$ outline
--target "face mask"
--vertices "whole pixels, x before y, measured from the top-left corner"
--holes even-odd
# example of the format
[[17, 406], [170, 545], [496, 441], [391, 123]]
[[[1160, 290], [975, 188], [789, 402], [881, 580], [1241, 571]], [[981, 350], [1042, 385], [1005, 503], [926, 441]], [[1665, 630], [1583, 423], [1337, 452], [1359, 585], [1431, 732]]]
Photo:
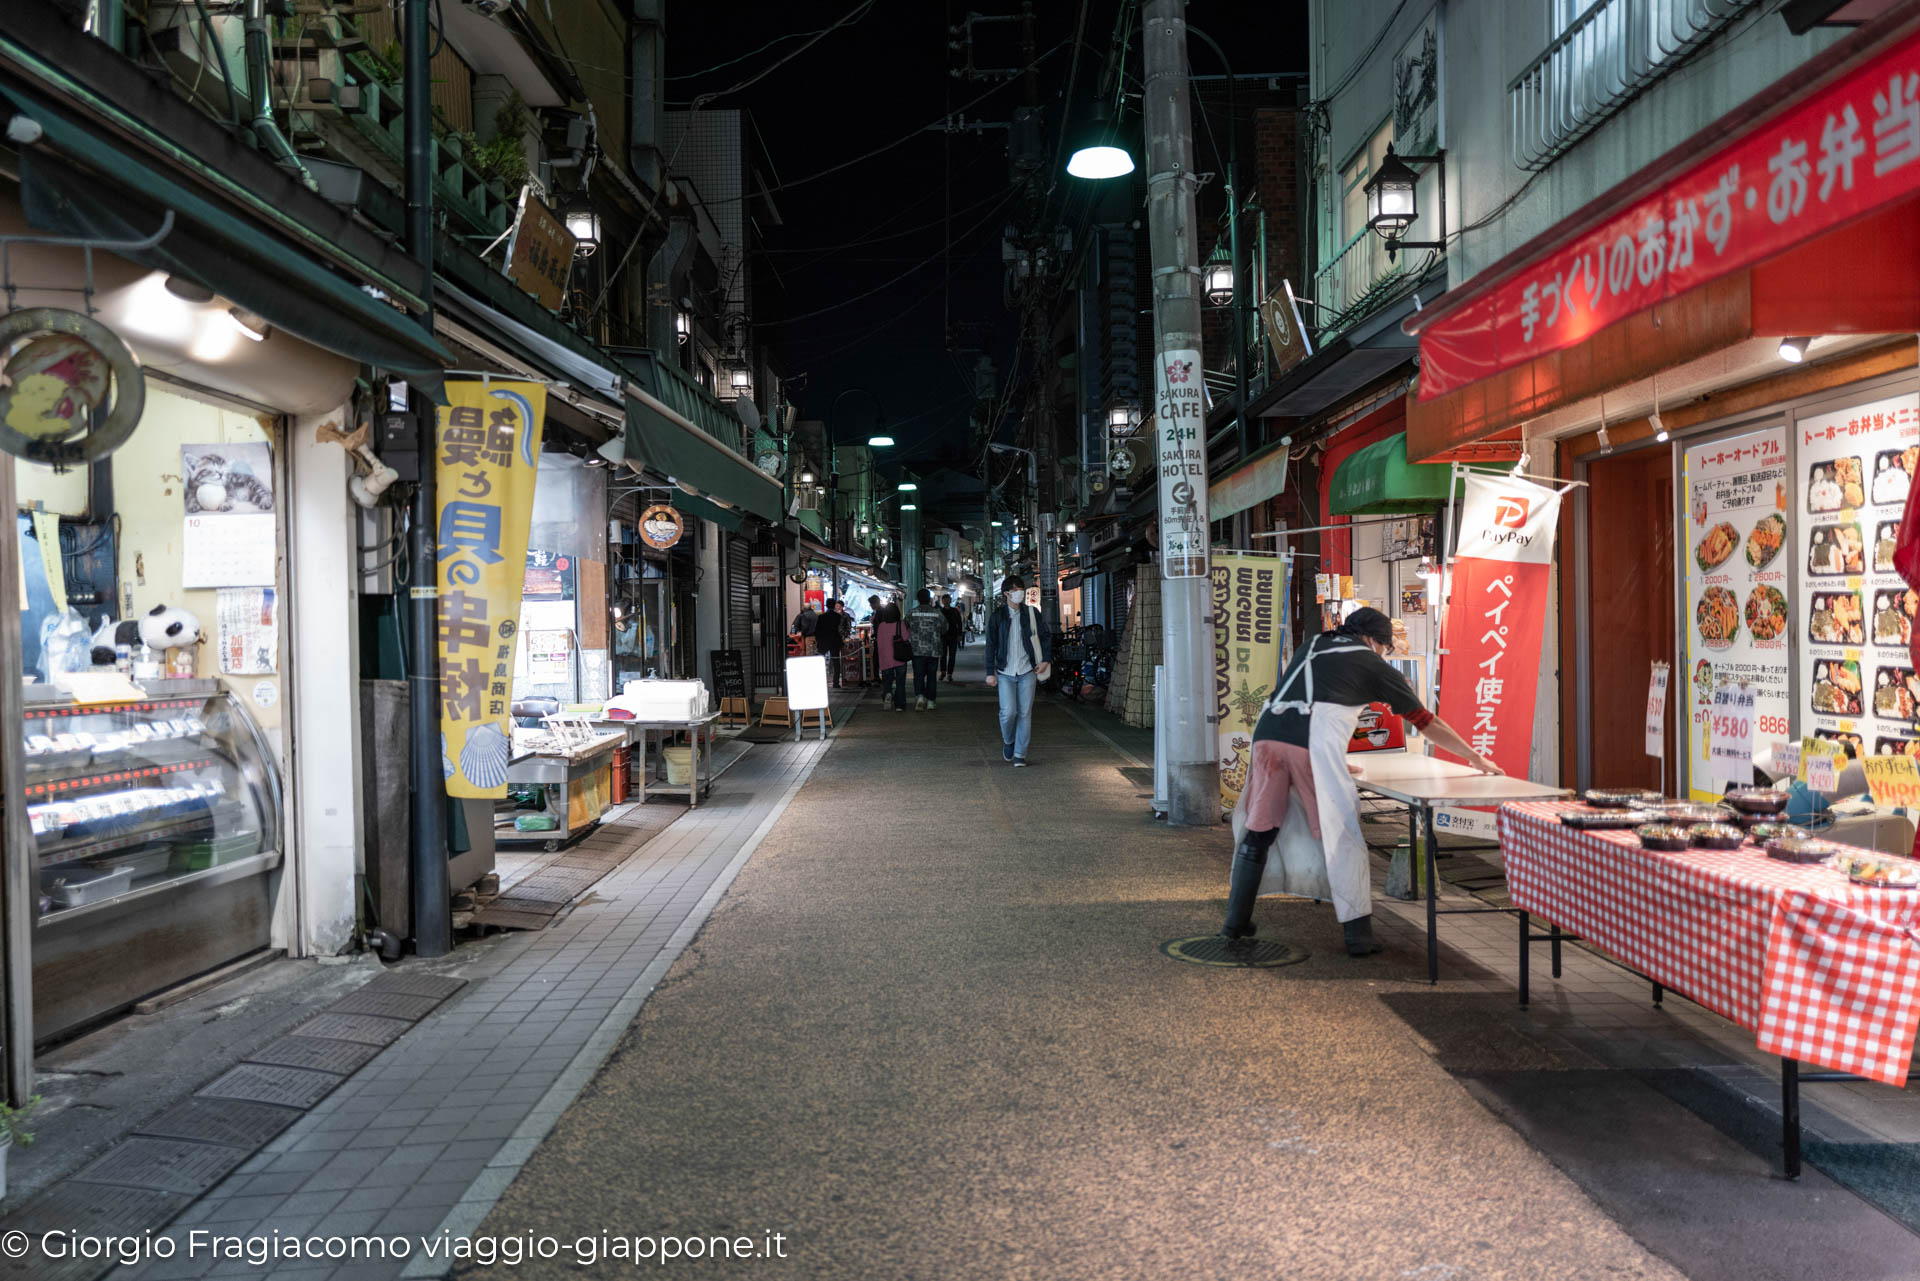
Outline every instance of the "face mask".
[[1023, 602], [1025, 598], [1025, 591], [1009, 591], [1005, 593], [1005, 598], [1009, 606], [1013, 607], [1017, 606]]

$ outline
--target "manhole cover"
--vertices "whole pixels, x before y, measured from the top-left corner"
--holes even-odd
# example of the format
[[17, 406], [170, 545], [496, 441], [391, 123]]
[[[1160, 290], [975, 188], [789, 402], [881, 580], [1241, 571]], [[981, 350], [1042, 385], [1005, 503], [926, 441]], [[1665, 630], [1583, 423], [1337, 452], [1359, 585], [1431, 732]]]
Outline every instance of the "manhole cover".
[[[62, 1181], [3, 1220], [5, 1229], [25, 1232], [35, 1243], [50, 1231], [99, 1237], [137, 1236], [157, 1231], [173, 1219], [192, 1199], [186, 1195], [142, 1188], [68, 1181]], [[20, 1277], [38, 1281], [91, 1281], [104, 1271], [103, 1261], [71, 1249], [64, 1260], [49, 1260], [37, 1246], [19, 1259], [0, 1258], [0, 1277]]]
[[350, 1075], [380, 1053], [381, 1047], [357, 1042], [288, 1035], [247, 1056], [248, 1061], [272, 1065], [296, 1067]]
[[1305, 950], [1268, 940], [1253, 939], [1229, 940], [1217, 934], [1169, 940], [1159, 949], [1167, 956], [1187, 963], [1228, 968], [1277, 968], [1304, 961], [1310, 955]]
[[430, 995], [418, 995], [387, 990], [368, 990], [364, 988], [332, 1003], [324, 1012], [336, 1015], [373, 1015], [415, 1022], [423, 1018], [441, 1003], [441, 998]]
[[444, 998], [459, 990], [466, 983], [464, 979], [426, 974], [415, 974], [402, 971], [388, 971], [365, 986], [362, 990], [376, 990], [405, 992], [417, 995], [429, 995]]
[[183, 1101], [140, 1127], [140, 1133], [252, 1148], [257, 1148], [276, 1136], [302, 1114], [283, 1106], [229, 1099], [195, 1097]]
[[410, 1021], [367, 1014], [336, 1013], [329, 1011], [320, 1014], [293, 1029], [295, 1034], [326, 1039], [346, 1040], [379, 1046], [391, 1044], [412, 1026]]
[[241, 1063], [198, 1092], [203, 1097], [233, 1098], [305, 1109], [310, 1108], [340, 1083], [342, 1078], [335, 1074], [298, 1068]]
[[135, 1134], [114, 1147], [70, 1178], [81, 1182], [130, 1186], [188, 1195], [204, 1193], [252, 1153], [246, 1148]]

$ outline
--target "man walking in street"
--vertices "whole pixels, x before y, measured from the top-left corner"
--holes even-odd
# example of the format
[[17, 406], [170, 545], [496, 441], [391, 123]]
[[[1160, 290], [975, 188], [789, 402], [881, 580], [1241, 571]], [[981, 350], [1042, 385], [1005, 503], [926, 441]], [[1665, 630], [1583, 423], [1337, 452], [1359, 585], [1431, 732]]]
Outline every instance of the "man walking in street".
[[931, 591], [923, 587], [917, 592], [915, 608], [910, 612], [906, 620], [914, 656], [913, 663], [916, 699], [916, 710], [934, 710], [937, 696], [936, 676], [945, 644], [947, 621], [945, 615], [934, 605]]
[[1027, 767], [1033, 702], [1038, 683], [1049, 675], [1052, 641], [1040, 612], [1026, 603], [1026, 584], [1018, 575], [1009, 575], [1003, 582], [1002, 597], [986, 623], [987, 684], [998, 690], [1003, 758], [1017, 767]]
[[941, 601], [941, 612], [945, 619], [945, 625], [941, 679], [953, 682], [958, 650], [960, 646], [964, 624], [961, 612], [953, 605], [951, 596], [942, 596]]
[[838, 597], [827, 601], [826, 611], [820, 615], [816, 623], [815, 638], [819, 653], [826, 657], [831, 686], [838, 688], [842, 683], [841, 651], [847, 634], [849, 619], [841, 611], [841, 603]]

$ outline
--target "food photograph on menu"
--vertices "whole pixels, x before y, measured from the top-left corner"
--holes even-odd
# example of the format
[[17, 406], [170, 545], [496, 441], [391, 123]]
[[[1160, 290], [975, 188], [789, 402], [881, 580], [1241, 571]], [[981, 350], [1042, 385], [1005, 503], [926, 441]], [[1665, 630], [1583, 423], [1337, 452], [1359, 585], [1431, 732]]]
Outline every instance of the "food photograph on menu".
[[1875, 454], [1875, 469], [1871, 488], [1872, 502], [1878, 505], [1904, 504], [1911, 487], [1911, 481], [1916, 465], [1920, 463], [1920, 446], [1911, 446], [1903, 449], [1881, 450]]
[[1875, 756], [1906, 755], [1920, 759], [1920, 739], [1892, 738], [1882, 736], [1875, 739]]
[[1755, 524], [1746, 541], [1746, 558], [1749, 566], [1755, 570], [1764, 570], [1774, 561], [1785, 541], [1786, 525], [1784, 517], [1776, 512], [1768, 515]]
[[1873, 595], [1873, 640], [1876, 645], [1907, 647], [1911, 641], [1913, 620], [1920, 607], [1920, 593], [1910, 589], [1879, 589]]
[[1696, 562], [1702, 572], [1712, 571], [1726, 562], [1740, 542], [1740, 536], [1736, 528], [1730, 523], [1723, 521], [1714, 525], [1698, 543], [1695, 553]]
[[1859, 457], [1841, 457], [1812, 464], [1809, 469], [1807, 497], [1807, 511], [1816, 514], [1854, 509], [1864, 505], [1866, 498], [1862, 482], [1862, 465]]
[[1894, 719], [1912, 722], [1920, 718], [1916, 716], [1916, 707], [1920, 705], [1920, 679], [1911, 667], [1888, 666], [1876, 669], [1873, 699], [1874, 716], [1884, 719]]
[[1864, 571], [1863, 543], [1860, 524], [1852, 523], [1814, 526], [1810, 536], [1807, 572], [1814, 576], [1836, 576], [1860, 574]]
[[1816, 659], [1812, 666], [1812, 708], [1815, 713], [1842, 716], [1856, 716], [1862, 713], [1862, 687], [1859, 663], [1852, 660]]
[[1739, 628], [1739, 606], [1733, 593], [1726, 588], [1715, 586], [1705, 589], [1696, 607], [1696, 621], [1702, 642], [1710, 649], [1726, 648], [1736, 638]]
[[1877, 524], [1873, 556], [1873, 573], [1889, 573], [1894, 572], [1893, 558], [1897, 544], [1898, 521], [1882, 521]]
[[1811, 592], [1808, 636], [1810, 641], [1821, 644], [1858, 645], [1865, 643], [1865, 627], [1860, 596], [1856, 591]]
[[1780, 590], [1770, 585], [1763, 584], [1754, 588], [1746, 601], [1745, 616], [1749, 633], [1756, 642], [1772, 641], [1781, 637], [1788, 627], [1788, 612], [1786, 598]]
[[1840, 743], [1846, 750], [1847, 756], [1851, 759], [1858, 759], [1864, 754], [1864, 741], [1862, 735], [1855, 733], [1822, 729], [1815, 729], [1814, 737], [1824, 741]]

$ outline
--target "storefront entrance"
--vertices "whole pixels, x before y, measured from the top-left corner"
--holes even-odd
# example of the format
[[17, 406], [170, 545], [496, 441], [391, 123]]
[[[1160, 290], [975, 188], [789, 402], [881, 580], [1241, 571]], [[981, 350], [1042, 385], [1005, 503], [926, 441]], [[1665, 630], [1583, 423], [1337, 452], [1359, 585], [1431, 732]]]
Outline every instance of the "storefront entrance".
[[1595, 459], [1587, 468], [1584, 607], [1588, 624], [1579, 629], [1586, 652], [1584, 692], [1590, 731], [1582, 758], [1582, 781], [1597, 787], [1644, 787], [1670, 791], [1674, 785], [1671, 743], [1664, 761], [1645, 754], [1645, 698], [1653, 662], [1676, 663], [1673, 458], [1667, 448], [1651, 448]]

